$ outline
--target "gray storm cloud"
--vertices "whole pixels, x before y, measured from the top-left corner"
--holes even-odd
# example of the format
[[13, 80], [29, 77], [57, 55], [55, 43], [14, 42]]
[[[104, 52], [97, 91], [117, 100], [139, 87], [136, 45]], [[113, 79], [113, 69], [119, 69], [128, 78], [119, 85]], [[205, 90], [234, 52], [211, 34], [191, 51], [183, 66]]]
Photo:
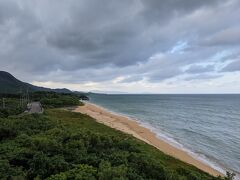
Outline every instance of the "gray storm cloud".
[[[223, 51], [234, 52], [234, 56], [239, 56], [240, 50], [240, 25], [237, 20], [240, 13], [240, 4], [238, 0], [223, 1], [219, 0], [191, 0], [156, 0], [110, 1], [84, 0], [80, 1], [74, 0], [54, 0], [50, 1], [44, 0], [39, 1], [21, 0], [0, 0], [0, 65], [1, 69], [9, 71], [28, 81], [46, 81], [50, 79], [57, 82], [79, 83], [89, 81], [98, 82], [112, 80], [118, 77], [123, 77], [122, 83], [146, 80], [150, 82], [158, 82], [186, 74], [193, 78], [206, 79], [214, 72], [214, 77], [223, 76], [222, 72], [239, 71], [239, 60], [224, 67], [224, 63], [229, 59], [222, 60], [222, 57], [212, 58]], [[224, 70], [218, 70], [214, 64], [223, 63]], [[182, 47], [180, 42], [185, 42], [188, 47]], [[202, 62], [205, 66], [199, 66]], [[182, 51], [177, 51], [178, 47]]]

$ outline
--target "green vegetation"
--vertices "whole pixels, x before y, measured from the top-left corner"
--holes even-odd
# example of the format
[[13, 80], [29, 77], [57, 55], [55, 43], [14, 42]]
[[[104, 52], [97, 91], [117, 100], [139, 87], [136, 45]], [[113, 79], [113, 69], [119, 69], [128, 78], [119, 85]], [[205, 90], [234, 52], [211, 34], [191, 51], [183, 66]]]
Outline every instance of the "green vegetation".
[[[17, 115], [25, 111], [26, 107], [26, 103], [22, 103], [24, 104], [21, 106], [19, 104], [19, 99], [18, 99], [14, 97], [10, 97], [6, 98], [0, 98], [0, 118], [4, 118], [5, 116], [5, 118], [11, 115]], [[5, 102], [3, 106], [3, 101]]]
[[84, 95], [79, 95], [71, 93], [64, 93], [46, 92], [34, 92], [36, 93], [32, 93], [31, 96], [34, 102], [35, 101], [40, 101], [42, 105], [46, 108], [54, 108], [72, 106], [78, 106], [82, 104], [79, 100]]
[[[29, 93], [30, 99], [30, 100], [35, 101], [39, 101], [43, 104], [44, 108], [54, 108], [68, 106], [75, 106], [82, 105], [82, 103], [78, 100], [83, 98], [87, 98], [87, 96], [81, 94], [67, 93], [46, 92], [32, 92], [34, 93]], [[2, 118], [7, 117], [11, 115], [17, 115], [23, 113], [27, 108], [27, 99], [25, 98], [22, 99], [22, 103], [20, 106], [20, 96], [22, 96], [23, 98], [23, 95], [17, 94], [0, 94], [0, 117]], [[26, 93], [25, 95], [24, 97], [26, 97]]]
[[[131, 136], [115, 130], [97, 122], [89, 116], [64, 110], [54, 108], [69, 105], [79, 105], [78, 95], [68, 94], [59, 94], [53, 93], [39, 92], [31, 94], [31, 98], [42, 102], [45, 109], [44, 114], [25, 114], [9, 116], [6, 118], [0, 118], [0, 179], [37, 179], [60, 180], [70, 180], [74, 179], [85, 180], [92, 180], [96, 179], [105, 180], [121, 180], [125, 179], [134, 180], [148, 179], [189, 180], [223, 180], [220, 177], [216, 178], [194, 167], [169, 156], [164, 154], [155, 148]], [[231, 179], [233, 174], [229, 174], [227, 179]]]
[[21, 179], [33, 179], [38, 177], [40, 179], [104, 179], [190, 179], [217, 179], [193, 167], [162, 153], [156, 149], [130, 136], [98, 123], [93, 119], [86, 115], [55, 109], [50, 109], [41, 115], [36, 114], [17, 117], [0, 118], [0, 179], [14, 178]]

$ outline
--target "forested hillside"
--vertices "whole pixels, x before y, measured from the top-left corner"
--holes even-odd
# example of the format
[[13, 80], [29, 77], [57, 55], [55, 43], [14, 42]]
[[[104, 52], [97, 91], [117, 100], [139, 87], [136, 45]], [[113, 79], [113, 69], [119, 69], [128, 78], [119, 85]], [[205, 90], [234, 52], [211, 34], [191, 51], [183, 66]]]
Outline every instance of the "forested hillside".
[[9, 93], [15, 94], [23, 92], [28, 90], [29, 92], [44, 91], [51, 91], [59, 93], [71, 93], [71, 91], [67, 89], [63, 88], [64, 89], [53, 89], [41, 87], [35, 86], [31, 84], [23, 82], [17, 79], [12, 75], [9, 73], [4, 71], [0, 71], [0, 93], [10, 94]]

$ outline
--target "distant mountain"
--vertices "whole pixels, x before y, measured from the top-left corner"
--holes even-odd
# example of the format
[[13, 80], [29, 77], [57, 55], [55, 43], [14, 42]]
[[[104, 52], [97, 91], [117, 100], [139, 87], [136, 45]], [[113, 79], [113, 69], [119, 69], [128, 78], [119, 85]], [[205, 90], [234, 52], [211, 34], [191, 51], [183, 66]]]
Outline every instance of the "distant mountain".
[[42, 87], [35, 86], [31, 84], [23, 82], [17, 79], [12, 75], [9, 73], [4, 71], [0, 71], [0, 93], [6, 93], [11, 94], [20, 93], [20, 91], [24, 91], [28, 90], [29, 92], [42, 91], [51, 91], [59, 93], [72, 93], [72, 91], [68, 89], [65, 88], [61, 89], [53, 89]]
[[130, 94], [128, 92], [118, 91], [101, 91], [97, 90], [93, 90], [90, 92], [88, 93], [101, 94]]

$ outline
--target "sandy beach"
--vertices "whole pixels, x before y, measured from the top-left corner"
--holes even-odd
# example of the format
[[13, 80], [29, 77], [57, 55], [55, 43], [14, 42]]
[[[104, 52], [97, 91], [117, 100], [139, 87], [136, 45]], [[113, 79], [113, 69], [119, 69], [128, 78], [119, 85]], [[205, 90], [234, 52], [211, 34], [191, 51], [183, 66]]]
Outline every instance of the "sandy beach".
[[85, 103], [85, 105], [84, 106], [80, 106], [73, 110], [74, 112], [78, 112], [89, 115], [90, 116], [97, 120], [96, 121], [126, 133], [130, 134], [139, 139], [155, 147], [165, 153], [176, 158], [193, 165], [202, 170], [209, 173], [210, 174], [216, 176], [220, 175], [223, 176], [223, 174], [204, 163], [196, 159], [191, 156], [186, 152], [173, 146], [162, 140], [156, 137], [157, 136], [153, 132], [146, 128], [141, 126], [138, 122], [129, 119], [129, 118], [122, 116], [114, 114], [96, 105], [89, 103]]

